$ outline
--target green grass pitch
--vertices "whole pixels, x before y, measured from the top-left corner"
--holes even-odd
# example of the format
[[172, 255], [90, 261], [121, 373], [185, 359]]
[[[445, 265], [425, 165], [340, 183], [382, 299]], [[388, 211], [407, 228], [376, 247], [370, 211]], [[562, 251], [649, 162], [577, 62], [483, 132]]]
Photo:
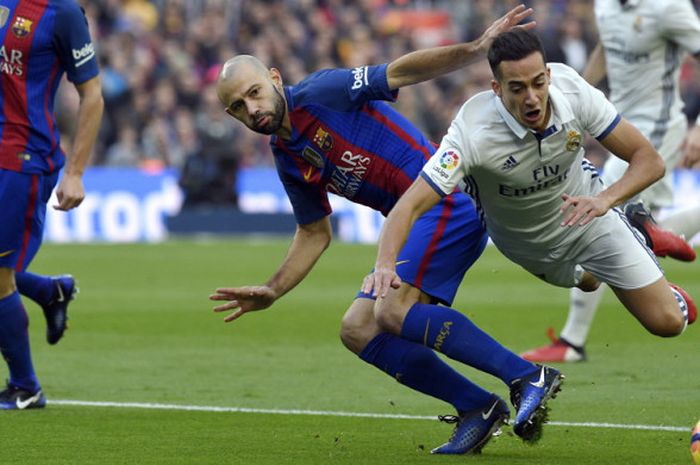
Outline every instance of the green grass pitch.
[[[527, 447], [506, 428], [477, 456], [454, 457], [430, 456], [429, 450], [449, 438], [452, 426], [421, 418], [403, 419], [264, 413], [259, 410], [303, 410], [385, 414], [424, 417], [453, 412], [446, 404], [408, 390], [344, 349], [337, 337], [340, 319], [374, 260], [375, 247], [334, 243], [302, 284], [269, 309], [225, 325], [206, 297], [216, 287], [261, 283], [269, 277], [284, 256], [289, 241], [222, 240], [218, 241], [176, 241], [155, 245], [45, 245], [31, 268], [38, 273], [73, 273], [79, 281], [80, 293], [70, 309], [70, 329], [58, 346], [48, 346], [44, 339], [44, 324], [39, 307], [27, 302], [34, 361], [50, 404], [43, 410], [0, 413], [0, 464], [102, 464], [239, 464], [243, 465], [412, 464], [462, 463], [523, 465], [606, 464], [665, 465], [690, 464], [689, 445], [690, 429], [700, 417], [700, 327], [691, 327], [678, 339], [659, 339], [646, 333], [607, 290], [588, 343], [589, 362], [561, 366], [567, 378], [560, 396], [551, 402], [551, 425], [546, 426], [542, 442]], [[566, 315], [569, 291], [545, 285], [505, 259], [490, 246], [462, 284], [455, 306], [515, 352], [545, 343], [546, 327], [562, 328]], [[700, 265], [661, 260], [669, 278], [700, 298]], [[126, 403], [213, 407], [248, 408], [251, 412], [127, 408]], [[508, 389], [493, 377], [456, 365], [465, 375], [506, 398]], [[607, 424], [685, 427], [688, 431], [602, 427]], [[50, 401], [113, 402], [113, 407], [54, 403]]]

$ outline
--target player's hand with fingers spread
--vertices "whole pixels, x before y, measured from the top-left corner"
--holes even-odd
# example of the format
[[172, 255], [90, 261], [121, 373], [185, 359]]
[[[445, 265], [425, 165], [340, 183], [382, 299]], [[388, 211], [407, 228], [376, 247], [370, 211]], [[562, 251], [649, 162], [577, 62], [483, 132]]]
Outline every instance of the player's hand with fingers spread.
[[214, 307], [214, 312], [224, 312], [234, 310], [233, 312], [224, 318], [224, 322], [230, 322], [238, 318], [248, 312], [266, 309], [273, 304], [277, 297], [273, 289], [267, 286], [245, 286], [236, 288], [217, 288], [214, 294], [210, 295], [209, 299], [215, 301], [225, 301], [227, 303]]
[[375, 297], [382, 298], [386, 297], [389, 288], [399, 289], [402, 281], [396, 273], [394, 266], [377, 266], [375, 270], [364, 278], [361, 291], [366, 294], [370, 294]]
[[486, 52], [495, 38], [500, 34], [508, 31], [516, 27], [526, 29], [533, 29], [536, 25], [535, 21], [530, 21], [522, 25], [517, 25], [523, 20], [530, 16], [533, 12], [533, 8], [526, 8], [522, 3], [511, 10], [505, 15], [490, 25], [480, 38], [479, 48]]
[[561, 197], [564, 202], [560, 209], [564, 216], [561, 226], [583, 226], [587, 224], [595, 218], [603, 215], [609, 210], [610, 206], [604, 199], [598, 196], [594, 197], [584, 196], [576, 197], [565, 194]]
[[73, 175], [65, 173], [56, 189], [56, 193], [58, 204], [53, 206], [54, 209], [64, 211], [70, 210], [80, 205], [85, 197], [85, 194], [81, 177], [78, 175]]

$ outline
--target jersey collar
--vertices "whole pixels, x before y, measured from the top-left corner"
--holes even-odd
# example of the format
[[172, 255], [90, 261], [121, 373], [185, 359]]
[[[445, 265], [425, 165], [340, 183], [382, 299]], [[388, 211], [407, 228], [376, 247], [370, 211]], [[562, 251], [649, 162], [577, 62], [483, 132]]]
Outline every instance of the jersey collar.
[[[554, 126], [558, 127], [562, 127], [564, 123], [571, 121], [574, 117], [571, 107], [568, 101], [560, 90], [552, 85], [549, 86], [549, 100], [553, 110], [550, 119], [550, 128]], [[505, 123], [509, 128], [518, 138], [523, 139], [529, 134], [533, 132], [528, 128], [519, 123], [507, 109], [503, 104], [502, 100], [496, 95], [496, 108]]]
[[627, 0], [625, 4], [624, 5], [620, 2], [621, 7], [626, 10], [627, 9], [631, 9], [637, 7], [640, 3], [641, 0]]

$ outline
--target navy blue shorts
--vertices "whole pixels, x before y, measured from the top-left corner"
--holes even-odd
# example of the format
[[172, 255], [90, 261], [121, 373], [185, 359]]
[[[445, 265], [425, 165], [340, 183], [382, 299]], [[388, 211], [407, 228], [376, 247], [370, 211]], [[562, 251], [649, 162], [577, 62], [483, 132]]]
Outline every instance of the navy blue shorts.
[[[438, 302], [450, 306], [466, 272], [482, 253], [486, 245], [488, 237], [470, 197], [462, 193], [456, 193], [445, 197], [435, 206], [418, 219], [411, 230], [404, 246], [397, 258], [397, 273], [402, 280], [421, 290]], [[357, 298], [372, 298], [371, 295], [359, 292]]]
[[7, 170], [0, 168], [0, 267], [12, 268], [16, 271], [24, 271], [29, 265], [36, 254], [42, 242], [44, 225], [46, 213], [46, 206], [57, 180], [57, 173], [49, 175], [28, 174]]

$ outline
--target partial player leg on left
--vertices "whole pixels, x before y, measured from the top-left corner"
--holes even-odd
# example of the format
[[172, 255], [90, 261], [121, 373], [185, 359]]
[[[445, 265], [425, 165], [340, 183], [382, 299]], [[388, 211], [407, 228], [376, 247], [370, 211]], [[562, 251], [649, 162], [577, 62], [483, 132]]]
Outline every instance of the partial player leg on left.
[[15, 277], [15, 270], [21, 270], [31, 261], [41, 240], [42, 228], [45, 211], [43, 177], [36, 175], [31, 175], [0, 169], [0, 205], [4, 205], [0, 212], [0, 222], [3, 226], [0, 230], [0, 350], [9, 370], [9, 379], [6, 389], [0, 392], [0, 409], [22, 409], [43, 407], [46, 401], [35, 373], [32, 361], [28, 333], [28, 317], [16, 288]]

